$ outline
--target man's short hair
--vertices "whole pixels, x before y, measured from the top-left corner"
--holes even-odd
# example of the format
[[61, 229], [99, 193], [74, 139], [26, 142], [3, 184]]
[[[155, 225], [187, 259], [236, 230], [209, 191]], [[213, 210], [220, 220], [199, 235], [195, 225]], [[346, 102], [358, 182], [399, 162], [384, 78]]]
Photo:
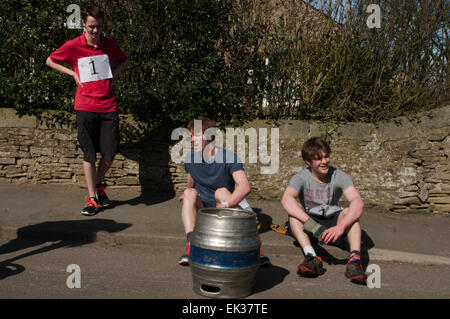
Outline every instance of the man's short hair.
[[82, 20], [85, 21], [86, 21], [87, 17], [90, 16], [97, 20], [101, 18], [104, 22], [104, 13], [99, 7], [95, 6], [90, 6], [82, 12]]
[[[208, 128], [212, 128], [216, 127], [216, 121], [206, 118], [201, 118], [197, 120], [199, 120], [201, 121], [202, 127], [202, 133], [204, 133]], [[192, 120], [188, 123], [187, 128], [189, 131], [194, 132], [194, 120]]]
[[331, 149], [328, 143], [323, 139], [319, 137], [314, 137], [309, 139], [303, 144], [301, 152], [302, 153], [302, 157], [305, 162], [311, 162], [311, 160], [316, 159], [321, 159], [322, 157], [322, 152], [323, 152], [328, 155], [331, 153]]

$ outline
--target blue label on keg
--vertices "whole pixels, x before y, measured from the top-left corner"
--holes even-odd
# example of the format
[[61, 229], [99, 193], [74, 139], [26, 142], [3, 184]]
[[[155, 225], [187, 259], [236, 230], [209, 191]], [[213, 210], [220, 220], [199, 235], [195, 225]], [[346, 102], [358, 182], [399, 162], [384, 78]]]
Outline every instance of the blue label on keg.
[[200, 248], [195, 246], [191, 245], [190, 250], [190, 260], [195, 263], [202, 265], [211, 266], [216, 266], [220, 268], [246, 268], [258, 265], [259, 259], [259, 250], [248, 251], [242, 252], [234, 252], [218, 251]]

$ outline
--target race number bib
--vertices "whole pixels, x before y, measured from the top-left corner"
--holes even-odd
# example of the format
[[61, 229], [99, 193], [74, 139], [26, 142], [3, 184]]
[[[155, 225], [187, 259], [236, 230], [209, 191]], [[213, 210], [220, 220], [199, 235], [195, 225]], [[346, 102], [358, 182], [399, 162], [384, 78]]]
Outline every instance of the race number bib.
[[104, 55], [91, 56], [78, 59], [78, 68], [80, 76], [80, 80], [82, 83], [102, 80], [105, 79], [109, 79], [113, 77], [112, 72], [110, 66], [109, 59], [108, 55], [104, 54]]

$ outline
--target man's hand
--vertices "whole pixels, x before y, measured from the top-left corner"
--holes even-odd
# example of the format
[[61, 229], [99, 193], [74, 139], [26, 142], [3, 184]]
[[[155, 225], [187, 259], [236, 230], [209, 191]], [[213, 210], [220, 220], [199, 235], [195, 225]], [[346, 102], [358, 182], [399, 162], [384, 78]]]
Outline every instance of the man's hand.
[[229, 208], [229, 206], [228, 201], [224, 200], [223, 199], [220, 203], [216, 203], [216, 207], [219, 208]]
[[74, 79], [78, 87], [83, 87], [83, 85], [80, 80], [78, 76], [74, 71], [72, 75], [72, 76]]
[[331, 240], [334, 244], [336, 242], [338, 238], [342, 236], [345, 230], [346, 229], [339, 225], [335, 225], [337, 226], [331, 227], [324, 232], [322, 233], [321, 237], [323, 240], [325, 244], [328, 244]]
[[83, 87], [83, 85], [80, 80], [77, 74], [75, 72], [74, 76], [73, 76], [76, 83], [78, 87]]

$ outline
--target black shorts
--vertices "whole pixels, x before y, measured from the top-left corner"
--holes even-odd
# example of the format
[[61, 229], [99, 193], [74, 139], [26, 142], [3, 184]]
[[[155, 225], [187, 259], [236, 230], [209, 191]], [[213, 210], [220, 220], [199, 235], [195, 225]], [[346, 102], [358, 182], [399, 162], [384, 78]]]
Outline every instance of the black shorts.
[[98, 113], [83, 111], [76, 111], [76, 118], [78, 133], [78, 141], [84, 153], [84, 161], [94, 163], [96, 162], [96, 153], [100, 153], [103, 159], [109, 162], [112, 162], [115, 156], [119, 151], [120, 140], [119, 131], [119, 119], [118, 112]]

